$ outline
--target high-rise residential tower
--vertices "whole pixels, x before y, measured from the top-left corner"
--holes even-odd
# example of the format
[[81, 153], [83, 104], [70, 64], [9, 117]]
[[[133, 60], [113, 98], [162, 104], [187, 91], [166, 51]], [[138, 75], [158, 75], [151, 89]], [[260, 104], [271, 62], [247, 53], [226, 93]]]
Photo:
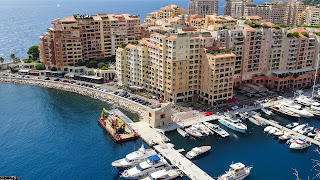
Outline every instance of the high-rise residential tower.
[[219, 5], [218, 4], [218, 0], [191, 0], [189, 4], [188, 5], [188, 10], [190, 15], [196, 14], [204, 16], [209, 15], [218, 14], [218, 9]]

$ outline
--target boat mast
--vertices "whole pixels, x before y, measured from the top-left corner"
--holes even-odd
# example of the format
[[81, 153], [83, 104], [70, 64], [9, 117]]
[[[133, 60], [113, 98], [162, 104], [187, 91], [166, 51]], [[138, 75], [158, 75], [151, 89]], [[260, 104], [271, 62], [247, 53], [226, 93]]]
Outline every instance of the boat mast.
[[320, 54], [318, 54], [317, 64], [314, 78], [314, 81], [312, 93], [312, 97], [314, 97], [314, 91], [317, 77], [317, 72], [319, 64], [320, 56]]

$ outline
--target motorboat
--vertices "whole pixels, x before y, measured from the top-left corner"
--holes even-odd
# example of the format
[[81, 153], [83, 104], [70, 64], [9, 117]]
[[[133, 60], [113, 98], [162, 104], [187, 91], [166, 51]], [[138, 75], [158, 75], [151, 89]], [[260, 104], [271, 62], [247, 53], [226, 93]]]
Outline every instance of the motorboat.
[[283, 135], [278, 137], [280, 141], [281, 140], [287, 140], [291, 138], [292, 134], [293, 133], [288, 132], [284, 132], [284, 134]]
[[315, 132], [310, 132], [306, 135], [309, 137], [313, 138], [318, 134]]
[[266, 126], [268, 127], [264, 128], [264, 132], [268, 133], [273, 127], [274, 126]]
[[286, 124], [286, 128], [292, 129], [293, 128], [299, 125], [299, 123], [298, 122], [295, 122], [291, 123], [287, 125]]
[[272, 129], [269, 129], [271, 130], [267, 133], [269, 134], [273, 134], [280, 129], [276, 128], [277, 127], [272, 127]]
[[204, 135], [208, 136], [213, 134], [213, 132], [207, 127], [201, 123], [197, 123], [192, 126], [197, 127], [195, 128], [200, 129], [203, 133]]
[[261, 111], [267, 115], [271, 116], [273, 114], [272, 111], [270, 111], [264, 108], [261, 108]]
[[195, 130], [199, 132], [204, 136], [208, 136], [207, 132], [204, 131], [202, 127], [199, 127], [201, 126], [197, 123], [198, 124], [193, 124], [191, 127], [195, 129]]
[[169, 168], [170, 167], [165, 159], [156, 155], [155, 155], [147, 157], [149, 159], [140, 163], [136, 166], [125, 170], [121, 175], [122, 178], [129, 179], [137, 179], [145, 177], [156, 171], [161, 170], [165, 168]]
[[279, 130], [277, 130], [272, 134], [276, 136], [280, 136], [284, 135], [284, 132], [283, 131], [278, 129]]
[[248, 120], [254, 124], [258, 126], [262, 126], [266, 124], [265, 123], [260, 121], [256, 118], [253, 118], [257, 116], [255, 116], [253, 117], [249, 117]]
[[308, 134], [308, 133], [313, 131], [314, 127], [310, 127], [307, 123], [303, 128], [297, 131], [298, 133], [303, 134]]
[[139, 150], [130, 153], [126, 155], [126, 157], [122, 159], [114, 161], [111, 165], [114, 167], [119, 168], [117, 169], [122, 170], [132, 166], [135, 166], [144, 161], [147, 160], [148, 157], [152, 155], [156, 155], [156, 152], [152, 149], [145, 149], [143, 145], [138, 149]]
[[302, 108], [301, 106], [296, 104], [292, 101], [289, 100], [287, 101], [286, 102], [281, 104], [282, 105], [284, 110], [290, 111], [300, 115], [302, 117], [304, 117], [309, 118], [314, 116], [313, 114], [303, 109]]
[[199, 138], [202, 138], [203, 136], [197, 129], [192, 126], [191, 126], [187, 128], [185, 128], [185, 132], [186, 132], [192, 136]]
[[311, 109], [316, 111], [320, 111], [320, 103], [319, 105], [315, 104], [316, 105], [311, 105], [310, 107]]
[[320, 103], [319, 103], [312, 99], [306, 96], [301, 95], [294, 100], [294, 101], [300, 104], [307, 106], [319, 106], [320, 104]]
[[311, 146], [311, 143], [308, 141], [307, 141], [304, 139], [299, 138], [299, 139], [292, 143], [291, 143], [289, 147], [292, 149], [303, 149], [307, 148]]
[[182, 136], [184, 137], [189, 136], [189, 134], [180, 128], [177, 128], [177, 132]]
[[247, 167], [243, 164], [241, 163], [234, 163], [236, 164], [231, 164], [230, 167], [229, 171], [228, 171], [224, 174], [218, 177], [218, 180], [241, 180], [245, 178], [249, 175], [252, 168], [253, 167]]
[[202, 123], [210, 129], [210, 130], [214, 132], [220, 136], [224, 138], [230, 135], [230, 134], [221, 128], [218, 124], [213, 124], [208, 122], [204, 122]]
[[194, 148], [186, 154], [186, 157], [190, 159], [194, 158], [210, 150], [211, 148], [211, 146], [203, 146], [199, 147], [196, 147]]
[[171, 169], [167, 170], [165, 169], [161, 169], [161, 170], [151, 173], [150, 175], [146, 177], [141, 179], [142, 180], [170, 180], [179, 178], [183, 176], [183, 174], [180, 170], [176, 169]]
[[296, 113], [291, 111], [284, 106], [282, 105], [276, 105], [269, 107], [269, 108], [275, 112], [283, 115], [297, 118], [301, 117], [300, 115]]
[[220, 116], [222, 117], [218, 119], [219, 122], [229, 128], [242, 133], [245, 133], [247, 129], [247, 127], [244, 123], [243, 124], [241, 120], [237, 119], [227, 116]]
[[316, 136], [314, 138], [315, 140], [320, 141], [320, 133], [316, 133]]
[[302, 129], [307, 125], [305, 124], [301, 124], [303, 125], [299, 125], [293, 128], [292, 130], [296, 132], [297, 132]]

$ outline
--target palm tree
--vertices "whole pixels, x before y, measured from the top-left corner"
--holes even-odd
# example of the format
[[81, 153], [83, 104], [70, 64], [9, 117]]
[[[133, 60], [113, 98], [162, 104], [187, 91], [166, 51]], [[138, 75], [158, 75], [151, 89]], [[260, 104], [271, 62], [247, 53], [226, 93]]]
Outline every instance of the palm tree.
[[4, 62], [4, 58], [2, 57], [0, 57], [0, 62], [3, 63]]

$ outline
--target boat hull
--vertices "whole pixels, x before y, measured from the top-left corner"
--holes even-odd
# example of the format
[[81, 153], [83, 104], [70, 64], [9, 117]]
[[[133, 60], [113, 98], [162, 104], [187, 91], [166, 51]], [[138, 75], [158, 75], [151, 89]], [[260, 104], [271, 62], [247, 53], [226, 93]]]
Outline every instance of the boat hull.
[[221, 119], [217, 120], [223, 125], [229, 128], [239, 132], [244, 133], [246, 132], [246, 129], [243, 129], [235, 126], [231, 124], [224, 120], [219, 120]]

